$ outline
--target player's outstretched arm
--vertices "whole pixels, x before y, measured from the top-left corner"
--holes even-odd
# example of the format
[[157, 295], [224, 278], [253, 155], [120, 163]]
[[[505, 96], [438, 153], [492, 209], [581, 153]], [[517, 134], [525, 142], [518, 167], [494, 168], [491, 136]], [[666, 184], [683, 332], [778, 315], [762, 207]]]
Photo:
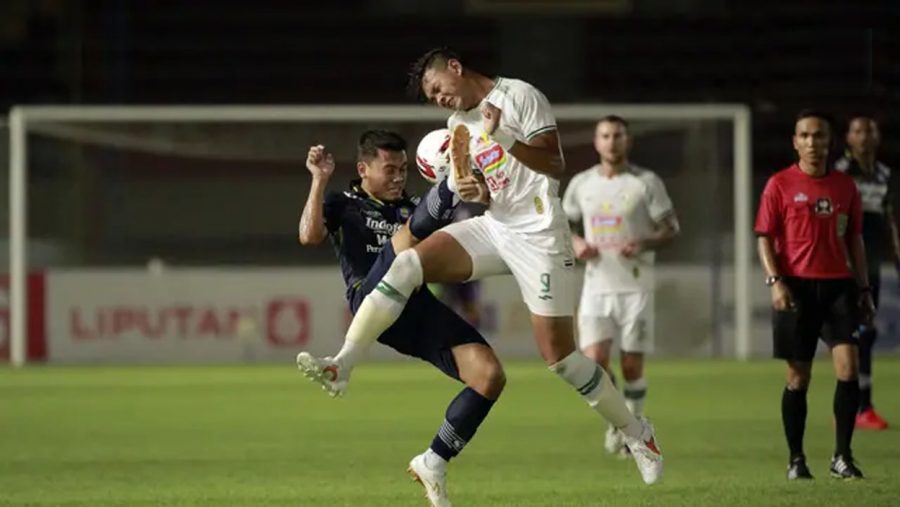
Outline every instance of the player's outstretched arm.
[[334, 170], [334, 160], [332, 155], [326, 152], [324, 146], [318, 145], [310, 148], [306, 164], [307, 168], [312, 175], [312, 183], [308, 197], [302, 213], [298, 228], [298, 238], [300, 243], [304, 245], [318, 245], [328, 236], [324, 218], [324, 196], [327, 183]]

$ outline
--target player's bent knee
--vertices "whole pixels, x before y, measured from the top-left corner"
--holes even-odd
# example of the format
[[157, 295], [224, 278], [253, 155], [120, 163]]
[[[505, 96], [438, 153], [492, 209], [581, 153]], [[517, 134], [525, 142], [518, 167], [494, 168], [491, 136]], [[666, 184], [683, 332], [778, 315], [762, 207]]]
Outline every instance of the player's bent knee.
[[469, 386], [483, 396], [489, 399], [497, 399], [500, 395], [505, 387], [506, 381], [505, 373], [500, 363], [494, 358], [480, 361], [473, 366], [477, 373], [470, 376]]
[[486, 373], [485, 378], [488, 387], [495, 397], [501, 393], [505, 387], [506, 383], [506, 378], [505, 373], [502, 367], [498, 362], [490, 367]]
[[[423, 272], [420, 260], [418, 255], [414, 249], [408, 249], [398, 253], [389, 270], [389, 276], [392, 282], [400, 285], [404, 288], [414, 288], [420, 286], [423, 282]], [[389, 278], [386, 275], [385, 279]]]
[[452, 235], [438, 231], [414, 247], [421, 260], [425, 281], [430, 282], [451, 283], [467, 281], [472, 276], [473, 268], [472, 260], [468, 253]]

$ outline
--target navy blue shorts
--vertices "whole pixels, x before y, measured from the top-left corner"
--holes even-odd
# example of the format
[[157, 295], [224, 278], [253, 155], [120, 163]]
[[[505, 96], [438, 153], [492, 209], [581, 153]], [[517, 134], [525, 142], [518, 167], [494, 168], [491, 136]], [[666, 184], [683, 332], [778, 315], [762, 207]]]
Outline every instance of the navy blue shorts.
[[[413, 293], [399, 319], [378, 338], [379, 342], [392, 348], [402, 354], [421, 359], [432, 364], [450, 377], [459, 380], [458, 368], [450, 350], [455, 346], [473, 343], [488, 345], [486, 341], [477, 330], [434, 296], [424, 285]], [[351, 312], [355, 314], [366, 295], [374, 289], [388, 270], [396, 255], [390, 242], [388, 242], [363, 280], [351, 288], [348, 294]]]

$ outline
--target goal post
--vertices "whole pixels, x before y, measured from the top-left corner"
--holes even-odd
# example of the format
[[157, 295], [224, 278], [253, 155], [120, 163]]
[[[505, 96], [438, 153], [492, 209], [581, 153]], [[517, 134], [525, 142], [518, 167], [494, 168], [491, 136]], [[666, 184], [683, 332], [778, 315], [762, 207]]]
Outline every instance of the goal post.
[[[80, 125], [115, 124], [299, 124], [339, 124], [351, 122], [364, 124], [400, 122], [427, 122], [435, 129], [446, 121], [447, 113], [430, 106], [381, 105], [248, 106], [231, 105], [227, 106], [22, 106], [13, 108], [9, 115], [9, 284], [10, 361], [14, 366], [22, 366], [26, 361], [28, 298], [26, 281], [28, 272], [29, 136], [35, 133], [54, 136], [52, 125], [71, 127], [71, 136], [83, 135], [76, 129]], [[737, 104], [637, 104], [555, 104], [553, 111], [561, 127], [580, 122], [582, 143], [587, 125], [606, 115], [614, 114], [633, 122], [646, 122], [645, 132], [668, 124], [672, 129], [689, 122], [728, 122], [731, 126], [731, 139], [723, 140], [730, 148], [733, 200], [732, 206], [733, 224], [733, 315], [729, 317], [734, 326], [733, 355], [745, 359], [752, 354], [751, 321], [751, 292], [752, 214], [751, 115], [748, 106]], [[153, 143], [144, 143], [132, 137], [116, 140], [114, 134], [104, 133], [119, 149], [154, 150]], [[85, 137], [82, 142], [105, 142]], [[410, 139], [413, 148], [419, 139]], [[298, 139], [298, 143], [310, 144], [304, 139]], [[703, 139], [698, 137], [696, 142], [703, 144]], [[563, 147], [569, 142], [564, 136]]]

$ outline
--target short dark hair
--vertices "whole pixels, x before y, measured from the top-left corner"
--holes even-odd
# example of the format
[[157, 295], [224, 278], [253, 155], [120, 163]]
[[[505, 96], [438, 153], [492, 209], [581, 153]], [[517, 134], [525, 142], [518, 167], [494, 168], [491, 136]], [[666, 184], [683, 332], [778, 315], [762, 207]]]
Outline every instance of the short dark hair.
[[460, 56], [454, 51], [447, 47], [437, 47], [429, 50], [414, 61], [411, 65], [408, 74], [407, 91], [410, 97], [416, 100], [425, 102], [427, 99], [422, 89], [422, 79], [426, 71], [432, 68], [436, 68], [440, 65], [446, 66], [447, 62], [452, 59], [461, 61]]
[[873, 124], [877, 127], [879, 124], [879, 122], [875, 115], [868, 113], [859, 112], [850, 115], [847, 124], [848, 130], [854, 121], [861, 120], [865, 120]]
[[616, 123], [622, 126], [627, 130], [629, 130], [629, 123], [623, 118], [617, 115], [610, 114], [603, 117], [598, 121], [598, 125], [601, 123]]
[[799, 112], [795, 118], [794, 127], [796, 130], [796, 126], [802, 119], [815, 118], [821, 120], [828, 126], [829, 132], [833, 132], [833, 127], [834, 123], [831, 115], [820, 110], [812, 109], [804, 109]]
[[357, 148], [357, 155], [358, 161], [367, 161], [372, 159], [377, 156], [377, 149], [393, 152], [404, 152], [407, 148], [407, 143], [405, 139], [396, 132], [378, 129], [364, 131], [360, 136]]

